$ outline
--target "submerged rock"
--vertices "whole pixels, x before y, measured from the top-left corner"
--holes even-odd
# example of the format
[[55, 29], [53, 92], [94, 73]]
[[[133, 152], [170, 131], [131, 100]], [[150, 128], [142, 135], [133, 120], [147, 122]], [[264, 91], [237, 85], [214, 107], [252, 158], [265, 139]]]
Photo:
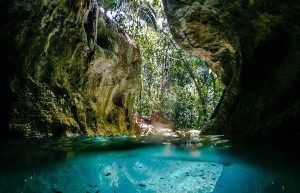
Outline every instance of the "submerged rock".
[[300, 131], [295, 128], [300, 117], [300, 96], [298, 91], [300, 87], [300, 48], [299, 33], [300, 25], [298, 21], [300, 16], [300, 5], [298, 0], [285, 1], [275, 0], [247, 0], [233, 1], [221, 0], [217, 1], [205, 0], [164, 0], [165, 9], [171, 31], [175, 40], [181, 48], [204, 61], [209, 68], [216, 73], [224, 89], [222, 97], [205, 130], [209, 134], [244, 134], [248, 135], [287, 134], [293, 134]]
[[5, 13], [12, 19], [8, 24], [4, 26], [4, 30], [12, 31], [5, 36], [15, 45], [11, 54], [17, 53], [13, 62], [14, 67], [10, 75], [10, 88], [14, 96], [10, 126], [11, 131], [15, 134], [26, 136], [35, 135], [44, 135], [67, 136], [86, 134], [91, 136], [106, 135], [135, 135], [139, 133], [139, 129], [134, 120], [132, 111], [135, 98], [141, 89], [140, 65], [141, 59], [139, 48], [130, 37], [113, 22], [107, 18], [100, 12], [96, 1], [86, 0], [64, 1], [57, 0], [35, 1], [14, 0], [6, 3], [8, 8]]

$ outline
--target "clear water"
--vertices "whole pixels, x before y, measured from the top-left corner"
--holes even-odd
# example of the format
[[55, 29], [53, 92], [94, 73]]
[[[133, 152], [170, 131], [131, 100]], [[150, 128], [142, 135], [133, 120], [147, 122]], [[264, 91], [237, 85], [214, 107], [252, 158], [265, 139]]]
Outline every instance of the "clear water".
[[178, 192], [225, 193], [268, 193], [287, 192], [296, 193], [300, 192], [300, 182], [298, 148], [293, 145], [293, 141], [276, 139], [271, 141], [264, 139], [225, 138], [220, 136], [206, 136], [199, 138], [151, 138], [147, 137], [134, 139], [126, 137], [112, 138], [99, 137], [95, 138], [82, 137], [47, 139], [40, 138], [22, 139], [1, 139], [0, 146], [0, 192], [57, 192], [78, 192], [82, 193], [89, 192], [93, 193], [98, 192], [112, 193], [117, 192], [129, 193], [140, 192], [153, 192], [174, 193]]

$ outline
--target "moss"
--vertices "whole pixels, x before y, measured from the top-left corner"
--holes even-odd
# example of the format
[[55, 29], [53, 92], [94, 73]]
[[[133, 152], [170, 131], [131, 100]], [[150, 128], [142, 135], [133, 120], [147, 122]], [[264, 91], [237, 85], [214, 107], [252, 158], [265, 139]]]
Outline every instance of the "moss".
[[[16, 48], [20, 54], [20, 63], [16, 63], [16, 69], [12, 75], [11, 88], [18, 98], [13, 107], [13, 113], [10, 126], [12, 131], [21, 135], [72, 135], [85, 134], [93, 136], [100, 135], [118, 135], [129, 134], [126, 125], [126, 109], [129, 109], [130, 120], [133, 120], [132, 108], [135, 96], [140, 92], [141, 77], [135, 72], [140, 72], [140, 53], [136, 46], [128, 43], [127, 37], [117, 30], [117, 26], [103, 18], [103, 14], [99, 13], [98, 28], [98, 45], [93, 49], [89, 47], [84, 27], [84, 15], [89, 7], [89, 1], [83, 0], [70, 1], [66, 0], [42, 1], [27, 1], [17, 0], [12, 4], [11, 15], [19, 14], [15, 21], [19, 27], [14, 37], [16, 44]], [[121, 109], [113, 103], [113, 97], [115, 93], [121, 93], [126, 102]], [[112, 122], [107, 121], [108, 116], [112, 116]], [[132, 121], [129, 130], [139, 128], [133, 127]], [[27, 20], [22, 20], [26, 14]], [[23, 8], [25, 12], [18, 12]]]

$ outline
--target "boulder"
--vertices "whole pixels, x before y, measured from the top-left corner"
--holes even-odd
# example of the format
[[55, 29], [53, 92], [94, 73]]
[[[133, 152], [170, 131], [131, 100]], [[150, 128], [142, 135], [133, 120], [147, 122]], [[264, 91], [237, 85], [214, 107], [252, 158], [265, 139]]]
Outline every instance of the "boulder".
[[175, 131], [176, 136], [181, 137], [200, 137], [201, 132], [200, 130], [186, 129], [180, 129]]
[[156, 128], [161, 128], [174, 130], [175, 128], [175, 127], [174, 123], [162, 114], [162, 112], [158, 111], [152, 111], [150, 121], [151, 125], [155, 127]]

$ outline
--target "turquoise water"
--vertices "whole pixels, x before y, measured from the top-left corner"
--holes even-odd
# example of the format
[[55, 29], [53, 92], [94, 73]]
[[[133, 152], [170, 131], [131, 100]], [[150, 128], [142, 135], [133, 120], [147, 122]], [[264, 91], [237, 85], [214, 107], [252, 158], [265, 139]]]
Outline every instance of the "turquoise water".
[[144, 192], [153, 192], [174, 193], [178, 192], [225, 193], [255, 193], [300, 192], [300, 182], [298, 150], [289, 139], [285, 141], [258, 139], [226, 138], [219, 136], [206, 136], [199, 138], [153, 138], [147, 137], [134, 139], [126, 137], [112, 138], [106, 137], [90, 138], [82, 136], [70, 138], [53, 138], [47, 139], [41, 138], [19, 139], [2, 139], [0, 143], [1, 150], [0, 157], [1, 161], [0, 192], [65, 192], [97, 193], [102, 192], [108, 193], [121, 192], [125, 193]]

